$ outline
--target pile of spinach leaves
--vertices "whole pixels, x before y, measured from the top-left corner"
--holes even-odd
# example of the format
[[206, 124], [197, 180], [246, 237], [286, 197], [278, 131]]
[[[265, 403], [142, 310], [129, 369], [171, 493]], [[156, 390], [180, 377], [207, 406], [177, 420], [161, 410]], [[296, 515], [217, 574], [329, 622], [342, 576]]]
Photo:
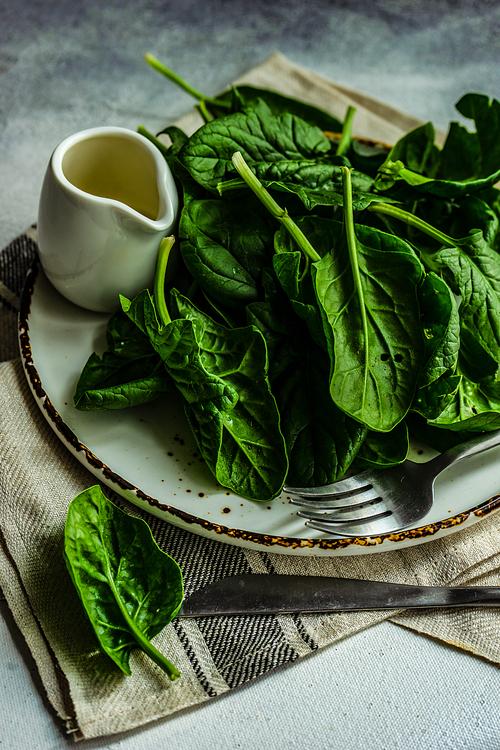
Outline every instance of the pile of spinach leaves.
[[108, 350], [102, 358], [93, 353], [82, 372], [75, 396], [75, 407], [88, 410], [120, 408], [179, 393], [199, 449], [218, 482], [244, 497], [265, 502], [279, 495], [285, 483], [309, 487], [335, 481], [351, 467], [393, 465], [406, 459], [410, 432], [440, 451], [474, 432], [500, 428], [500, 192], [494, 185], [500, 178], [500, 102], [479, 94], [467, 94], [456, 105], [460, 114], [474, 122], [474, 131], [452, 122], [443, 148], [438, 148], [430, 122], [408, 133], [391, 149], [367, 149], [351, 135], [354, 111], [350, 107], [343, 123], [315, 107], [267, 90], [240, 85], [215, 98], [203, 96], [150, 56], [149, 64], [195, 96], [205, 124], [190, 137], [174, 126], [164, 129], [172, 145], [139, 128], [163, 153], [177, 181], [182, 198], [178, 237], [183, 262], [172, 287], [165, 290], [165, 273], [173, 238], [162, 241], [153, 294], [146, 290], [133, 300], [121, 299], [121, 308], [108, 323]]

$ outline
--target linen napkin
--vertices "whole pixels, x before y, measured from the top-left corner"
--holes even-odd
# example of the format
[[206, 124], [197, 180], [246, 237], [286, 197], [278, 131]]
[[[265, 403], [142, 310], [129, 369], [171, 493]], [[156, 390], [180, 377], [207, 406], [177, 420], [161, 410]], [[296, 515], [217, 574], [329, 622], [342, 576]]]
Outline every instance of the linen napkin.
[[[500, 664], [500, 613], [494, 610], [432, 610], [423, 614], [370, 612], [305, 615], [226, 617], [174, 620], [153, 642], [183, 673], [174, 683], [140, 651], [132, 652], [132, 676], [126, 678], [99, 649], [62, 560], [63, 530], [68, 504], [79, 492], [96, 483], [95, 477], [73, 457], [49, 427], [30, 393], [18, 355], [17, 314], [24, 277], [36, 253], [36, 233], [33, 226], [0, 253], [0, 422], [0, 587], [35, 660], [50, 703], [75, 739], [107, 735], [130, 729], [196, 704], [200, 704], [264, 673], [386, 618]], [[246, 573], [323, 575], [428, 584], [500, 584], [500, 514], [490, 516], [464, 531], [415, 547], [373, 555], [329, 558], [300, 557], [249, 550], [202, 538], [147, 514], [103, 487], [106, 495], [132, 515], [146, 518], [159, 545], [179, 562], [184, 575], [186, 594], [218, 578]], [[368, 97], [339, 86], [276, 55], [243, 77], [246, 82], [274, 89], [318, 105], [342, 119], [349, 104], [357, 106], [355, 134], [392, 143], [419, 122]], [[196, 111], [176, 123], [191, 133], [199, 125]]]

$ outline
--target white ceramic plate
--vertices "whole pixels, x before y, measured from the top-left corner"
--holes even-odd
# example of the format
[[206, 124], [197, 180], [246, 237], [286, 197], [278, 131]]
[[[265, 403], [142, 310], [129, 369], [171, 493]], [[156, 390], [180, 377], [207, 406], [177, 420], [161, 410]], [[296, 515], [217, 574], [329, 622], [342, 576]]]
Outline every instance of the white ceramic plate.
[[[268, 504], [249, 501], [221, 488], [216, 482], [200, 457], [184, 417], [180, 400], [173, 399], [124, 410], [102, 413], [82, 413], [73, 407], [72, 398], [81, 369], [92, 352], [105, 350], [105, 333], [108, 316], [83, 310], [64, 299], [48, 282], [39, 265], [35, 263], [28, 276], [23, 294], [19, 325], [21, 353], [28, 382], [42, 412], [63, 443], [98, 479], [135, 504], [176, 525], [206, 537], [248, 548], [290, 554], [316, 556], [350, 555], [383, 552], [423, 543], [469, 526], [500, 507], [499, 447], [479, 456], [465, 460], [443, 473], [436, 482], [436, 503], [420, 525], [407, 531], [375, 538], [350, 540], [334, 538], [307, 528], [283, 495]], [[426, 454], [417, 455], [415, 448], [415, 460], [425, 460]]]

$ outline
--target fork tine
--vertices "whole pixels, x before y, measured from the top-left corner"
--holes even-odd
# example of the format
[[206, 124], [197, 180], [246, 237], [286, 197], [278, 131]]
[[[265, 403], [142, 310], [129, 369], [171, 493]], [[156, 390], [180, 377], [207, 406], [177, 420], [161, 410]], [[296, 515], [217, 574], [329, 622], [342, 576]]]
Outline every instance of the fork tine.
[[306, 521], [305, 525], [316, 530], [322, 531], [333, 537], [349, 539], [374, 537], [393, 532], [397, 532], [402, 528], [400, 523], [389, 510], [387, 512], [360, 522], [350, 522], [335, 524], [312, 520]]
[[293, 487], [285, 485], [283, 492], [290, 494], [297, 495], [304, 498], [313, 498], [329, 496], [341, 496], [350, 493], [360, 492], [365, 488], [371, 486], [371, 478], [374, 474], [369, 470], [346, 478], [330, 484], [319, 487]]
[[339, 525], [354, 521], [367, 522], [390, 515], [391, 511], [386, 508], [381, 498], [378, 503], [371, 503], [368, 507], [364, 505], [358, 508], [343, 510], [333, 513], [323, 513], [307, 511], [298, 511], [297, 515], [312, 521], [318, 521], [324, 524], [328, 524]]
[[369, 488], [356, 494], [350, 494], [339, 497], [335, 496], [331, 498], [319, 496], [315, 499], [290, 498], [289, 503], [304, 508], [314, 510], [340, 510], [358, 507], [377, 500], [380, 496], [380, 491], [370, 486]]

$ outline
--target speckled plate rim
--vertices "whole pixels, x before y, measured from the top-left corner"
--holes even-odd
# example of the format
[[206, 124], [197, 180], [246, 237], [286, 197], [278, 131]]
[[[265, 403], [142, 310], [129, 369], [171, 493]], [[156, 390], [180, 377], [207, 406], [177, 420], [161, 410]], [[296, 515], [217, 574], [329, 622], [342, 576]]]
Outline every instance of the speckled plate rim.
[[341, 556], [384, 552], [428, 542], [470, 526], [500, 509], [500, 493], [471, 508], [437, 522], [395, 533], [368, 538], [358, 538], [346, 539], [337, 537], [301, 538], [260, 533], [214, 523], [159, 501], [124, 479], [83, 444], [66, 424], [52, 403], [43, 385], [32, 355], [29, 324], [31, 312], [31, 306], [40, 267], [37, 257], [28, 272], [21, 297], [19, 317], [19, 345], [24, 371], [31, 391], [42, 413], [58, 437], [74, 456], [102, 482], [134, 504], [180, 527], [205, 537], [250, 549], [293, 555], [322, 556]]

